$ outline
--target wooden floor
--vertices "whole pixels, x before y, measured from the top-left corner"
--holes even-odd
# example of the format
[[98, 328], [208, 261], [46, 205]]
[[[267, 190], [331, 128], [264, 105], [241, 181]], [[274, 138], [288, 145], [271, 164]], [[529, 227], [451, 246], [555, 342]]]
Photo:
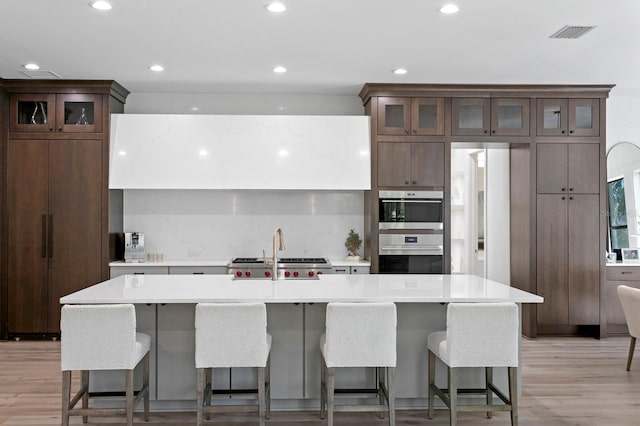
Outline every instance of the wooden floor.
[[[611, 337], [604, 340], [585, 338], [541, 338], [523, 341], [523, 394], [520, 400], [520, 425], [528, 426], [567, 425], [615, 426], [640, 425], [640, 353], [629, 373], [625, 370], [629, 339], [625, 337]], [[39, 425], [54, 426], [60, 424], [61, 386], [59, 342], [22, 342], [0, 342], [0, 425]], [[267, 425], [302, 426], [322, 425], [315, 412], [274, 412]], [[398, 425], [423, 425], [438, 426], [449, 425], [446, 411], [437, 411], [434, 420], [427, 420], [425, 410], [398, 411]], [[152, 413], [150, 422], [146, 423], [136, 413], [136, 423], [152, 426], [184, 425], [195, 424], [195, 415], [191, 413]], [[386, 420], [379, 420], [372, 414], [336, 413], [336, 425], [370, 426], [388, 424]], [[462, 413], [460, 417], [459, 425], [509, 425], [508, 413], [495, 413], [493, 419], [487, 420], [482, 414]], [[226, 415], [215, 419], [213, 424], [239, 426], [258, 424], [248, 417], [237, 418]], [[90, 419], [88, 424], [122, 424], [122, 419]], [[81, 418], [74, 418], [72, 424], [81, 424]]]

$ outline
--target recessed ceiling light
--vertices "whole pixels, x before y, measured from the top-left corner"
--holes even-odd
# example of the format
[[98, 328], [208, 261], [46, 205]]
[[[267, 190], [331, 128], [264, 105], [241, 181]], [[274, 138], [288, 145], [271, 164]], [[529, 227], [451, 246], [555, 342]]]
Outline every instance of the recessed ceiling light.
[[272, 2], [274, 3], [270, 3], [264, 7], [269, 11], [275, 13], [280, 13], [285, 11], [287, 7], [283, 4], [278, 2]]
[[94, 1], [88, 4], [92, 7], [99, 10], [108, 10], [112, 9], [112, 8], [111, 4], [107, 1], [103, 0], [97, 0], [99, 1]]
[[408, 71], [406, 69], [402, 68], [398, 68], [398, 69], [393, 70], [394, 74], [398, 75], [402, 75], [407, 74]]
[[126, 151], [122, 150], [118, 151], [118, 154], [121, 156], [125, 156], [127, 155]]
[[199, 151], [199, 155], [202, 157], [206, 157], [208, 155], [208, 151], [203, 149]]
[[160, 72], [164, 71], [164, 67], [156, 64], [149, 67], [150, 70], [156, 72]]
[[454, 4], [446, 4], [440, 8], [440, 12], [444, 14], [454, 14], [458, 12], [459, 11], [459, 7]]
[[200, 108], [195, 106], [194, 106], [189, 109], [192, 111], [199, 111]]
[[281, 66], [277, 66], [272, 70], [276, 73], [286, 73], [287, 71], [287, 69], [285, 67]]
[[39, 70], [40, 68], [40, 66], [34, 63], [29, 63], [24, 65], [24, 68], [30, 70]]

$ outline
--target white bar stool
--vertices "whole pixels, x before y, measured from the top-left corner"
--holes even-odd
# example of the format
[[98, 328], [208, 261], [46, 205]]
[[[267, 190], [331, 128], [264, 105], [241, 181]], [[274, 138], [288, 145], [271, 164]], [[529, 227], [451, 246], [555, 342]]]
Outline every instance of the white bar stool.
[[256, 367], [258, 378], [258, 401], [260, 426], [263, 426], [270, 413], [270, 363], [271, 335], [267, 333], [267, 322], [266, 305], [262, 303], [200, 303], [196, 305], [195, 320], [195, 361], [197, 372], [197, 426], [203, 425], [203, 414], [208, 419], [214, 408], [211, 403], [213, 368]]
[[[395, 404], [394, 381], [396, 362], [396, 338], [397, 316], [395, 303], [345, 303], [333, 302], [327, 304], [326, 317], [326, 332], [320, 338], [321, 358], [321, 409], [320, 416], [323, 420], [326, 414], [328, 426], [333, 426], [334, 411], [388, 411], [390, 426], [395, 426]], [[335, 369], [342, 367], [377, 367], [379, 405], [334, 405], [335, 382]]]
[[617, 286], [617, 291], [623, 310], [627, 324], [629, 333], [631, 337], [628, 356], [627, 366], [626, 370], [630, 371], [632, 361], [637, 337], [640, 337], [640, 289], [635, 288], [623, 285]]
[[[61, 311], [61, 359], [62, 381], [62, 426], [68, 426], [70, 416], [83, 416], [83, 423], [87, 422], [89, 416], [104, 416], [125, 415], [129, 426], [133, 425], [133, 409], [144, 396], [144, 420], [149, 421], [149, 362], [150, 336], [142, 333], [136, 333], [136, 317], [134, 304], [113, 304], [111, 305], [64, 305]], [[125, 408], [89, 408], [89, 374], [90, 370], [126, 370]], [[134, 399], [133, 382], [134, 368], [143, 360], [143, 386]], [[70, 397], [72, 370], [81, 370], [81, 388], [71, 401]], [[81, 398], [83, 408], [73, 408]]]
[[[511, 411], [511, 425], [516, 426], [518, 422], [517, 407], [517, 395], [519, 324], [518, 306], [514, 303], [449, 303], [447, 310], [447, 330], [430, 334], [428, 338], [428, 372], [429, 376], [428, 397], [428, 417], [433, 418], [435, 394], [449, 407], [451, 426], [457, 424], [457, 412], [468, 411], [485, 411], [490, 419], [493, 411]], [[485, 367], [486, 387], [482, 389], [457, 389], [457, 371], [463, 367]], [[509, 398], [502, 393], [493, 383], [493, 367], [508, 367]], [[448, 391], [442, 390], [435, 385], [435, 359], [437, 355], [447, 366], [449, 387]], [[479, 393], [486, 394], [486, 405], [457, 405], [458, 393]], [[505, 405], [492, 405], [493, 392], [503, 401]]]

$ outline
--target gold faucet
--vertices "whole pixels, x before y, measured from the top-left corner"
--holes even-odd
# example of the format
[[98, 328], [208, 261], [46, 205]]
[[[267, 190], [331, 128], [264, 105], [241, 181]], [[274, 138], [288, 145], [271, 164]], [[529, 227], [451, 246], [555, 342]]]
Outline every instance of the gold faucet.
[[283, 237], [283, 232], [281, 228], [276, 228], [273, 234], [273, 256], [272, 263], [273, 261], [272, 269], [273, 267], [272, 274], [272, 280], [275, 281], [278, 279], [277, 259], [276, 242], [276, 237], [279, 236], [279, 250], [282, 251], [285, 249]]

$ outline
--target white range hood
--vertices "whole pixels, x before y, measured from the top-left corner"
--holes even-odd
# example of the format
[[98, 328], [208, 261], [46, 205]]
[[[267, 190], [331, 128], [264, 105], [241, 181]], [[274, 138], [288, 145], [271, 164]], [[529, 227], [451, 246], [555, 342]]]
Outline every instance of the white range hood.
[[332, 190], [366, 190], [371, 188], [370, 131], [369, 117], [363, 116], [188, 115], [141, 114], [111, 114], [111, 127], [110, 188], [115, 189], [295, 189]]

